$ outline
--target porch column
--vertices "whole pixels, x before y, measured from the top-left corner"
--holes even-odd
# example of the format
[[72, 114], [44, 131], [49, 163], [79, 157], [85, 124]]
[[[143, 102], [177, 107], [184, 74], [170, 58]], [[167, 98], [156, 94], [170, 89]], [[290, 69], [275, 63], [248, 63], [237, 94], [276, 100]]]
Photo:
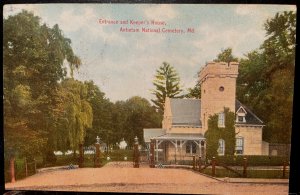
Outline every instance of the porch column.
[[175, 140], [175, 164], [177, 164], [177, 140]]
[[183, 142], [184, 141], [180, 140], [180, 159], [182, 162], [182, 148]]
[[158, 140], [156, 140], [156, 160], [158, 163]]
[[154, 144], [154, 140], [151, 139], [150, 146], [150, 155], [149, 153], [150, 159], [150, 168], [154, 168], [155, 166], [155, 161], [154, 163], [155, 159], [155, 151], [154, 153], [155, 149], [154, 151], [155, 145]]
[[202, 150], [201, 152], [202, 149], [201, 140], [199, 140], [199, 156], [203, 157], [202, 156]]
[[206, 141], [204, 141], [204, 153], [203, 156], [205, 160], [206, 158]]

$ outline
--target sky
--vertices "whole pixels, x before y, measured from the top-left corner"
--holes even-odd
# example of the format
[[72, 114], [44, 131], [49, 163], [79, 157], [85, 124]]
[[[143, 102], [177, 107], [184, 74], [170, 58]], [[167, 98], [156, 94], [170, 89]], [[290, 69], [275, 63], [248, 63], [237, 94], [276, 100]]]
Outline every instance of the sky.
[[[211, 5], [157, 4], [17, 4], [3, 6], [3, 17], [6, 18], [10, 15], [15, 15], [23, 9], [30, 11], [41, 18], [41, 23], [46, 23], [49, 27], [58, 24], [64, 35], [72, 40], [73, 52], [81, 58], [82, 64], [79, 70], [73, 76], [79, 80], [92, 80], [111, 101], [125, 100], [133, 96], [140, 96], [150, 100], [155, 98], [150, 91], [155, 88], [152, 83], [156, 71], [163, 62], [167, 62], [174, 66], [180, 77], [181, 85], [185, 93], [187, 88], [192, 87], [196, 84], [197, 73], [206, 62], [213, 61], [222, 49], [232, 47], [234, 56], [241, 58], [250, 51], [258, 49], [266, 37], [263, 25], [267, 19], [274, 17], [277, 12], [288, 11], [296, 11], [296, 6], [290, 5]], [[160, 29], [160, 33], [152, 32], [143, 32], [142, 28]], [[139, 32], [122, 32], [120, 28], [139, 29]], [[99, 22], [104, 21], [118, 22], [118, 24], [106, 24]], [[172, 33], [175, 28], [177, 32], [181, 30], [185, 33]], [[151, 25], [151, 21], [156, 21], [158, 25]], [[121, 21], [128, 21], [128, 24], [120, 24]], [[166, 34], [165, 29], [172, 31]], [[191, 28], [193, 32], [186, 30]]]

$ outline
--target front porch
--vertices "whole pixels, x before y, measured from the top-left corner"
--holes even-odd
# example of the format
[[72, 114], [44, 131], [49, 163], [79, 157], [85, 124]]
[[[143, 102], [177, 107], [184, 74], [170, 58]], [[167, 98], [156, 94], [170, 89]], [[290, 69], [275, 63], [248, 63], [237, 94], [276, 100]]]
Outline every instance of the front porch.
[[[154, 145], [153, 153], [149, 156], [154, 155], [155, 164], [191, 164], [194, 156], [199, 156], [203, 159], [205, 159], [206, 143], [205, 139], [202, 134], [165, 134], [165, 135], [154, 137], [151, 140], [152, 145]], [[151, 153], [151, 148], [149, 152]]]

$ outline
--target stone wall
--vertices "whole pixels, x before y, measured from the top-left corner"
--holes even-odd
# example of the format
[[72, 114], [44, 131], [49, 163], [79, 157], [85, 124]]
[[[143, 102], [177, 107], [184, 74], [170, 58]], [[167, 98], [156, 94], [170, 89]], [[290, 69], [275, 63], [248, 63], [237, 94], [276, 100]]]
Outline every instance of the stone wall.
[[199, 75], [201, 86], [201, 115], [202, 127], [205, 133], [207, 129], [207, 122], [210, 116], [224, 111], [224, 107], [229, 107], [230, 111], [235, 112], [236, 86], [236, 79], [238, 75], [238, 63], [232, 62], [228, 65], [227, 63], [222, 62], [218, 63], [212, 62], [206, 65], [201, 71]]
[[268, 142], [262, 141], [262, 155], [269, 155], [269, 143]]
[[285, 144], [273, 143], [269, 143], [269, 155], [274, 156], [290, 156], [290, 152], [291, 146], [290, 144]]
[[162, 127], [164, 130], [165, 128], [167, 132], [167, 134], [170, 129], [171, 129], [172, 123], [172, 115], [171, 110], [170, 99], [168, 96], [165, 101], [164, 110], [164, 114], [162, 123]]
[[235, 136], [244, 138], [244, 155], [263, 155], [262, 136], [262, 126], [236, 126], [235, 130], [237, 134], [237, 135]]
[[178, 127], [174, 126], [170, 129], [172, 130], [167, 131], [167, 133], [184, 134], [182, 133], [187, 134], [198, 134], [202, 133], [200, 134], [204, 135], [203, 129], [199, 127], [200, 128], [186, 127]]

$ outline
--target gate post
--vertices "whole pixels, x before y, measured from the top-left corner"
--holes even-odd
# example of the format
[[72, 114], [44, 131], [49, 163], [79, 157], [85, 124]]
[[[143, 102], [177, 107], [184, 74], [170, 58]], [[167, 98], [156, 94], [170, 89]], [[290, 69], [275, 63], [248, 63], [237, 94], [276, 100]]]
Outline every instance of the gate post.
[[286, 168], [286, 161], [284, 159], [283, 166], [283, 178], [285, 178]]
[[199, 173], [201, 170], [201, 156], [199, 156], [199, 163], [198, 161], [199, 167]]
[[15, 157], [13, 156], [11, 156], [10, 161], [10, 169], [11, 183], [15, 183]]
[[150, 142], [150, 168], [154, 168], [155, 167], [154, 162], [154, 140], [151, 139]]
[[95, 146], [96, 150], [96, 155], [95, 153], [96, 157], [95, 155], [94, 167], [98, 168], [99, 167], [101, 166], [100, 157], [100, 153], [101, 153], [100, 149], [100, 145], [99, 141], [100, 139], [97, 135], [96, 140]]
[[34, 159], [34, 171], [36, 175], [37, 170], [36, 161], [34, 157], [33, 161]]
[[24, 161], [25, 163], [25, 175], [27, 178], [28, 174], [28, 168], [26, 156]]
[[211, 165], [212, 163], [212, 176], [215, 176], [215, 169], [216, 161], [214, 156], [212, 159]]
[[247, 177], [247, 158], [245, 158], [247, 157], [243, 158], [243, 177]]
[[79, 168], [83, 168], [84, 159], [83, 144], [79, 144]]
[[134, 139], [135, 143], [134, 144], [134, 153], [133, 157], [134, 161], [133, 166], [135, 168], [139, 168], [139, 153], [138, 144], [138, 140], [137, 135]]

